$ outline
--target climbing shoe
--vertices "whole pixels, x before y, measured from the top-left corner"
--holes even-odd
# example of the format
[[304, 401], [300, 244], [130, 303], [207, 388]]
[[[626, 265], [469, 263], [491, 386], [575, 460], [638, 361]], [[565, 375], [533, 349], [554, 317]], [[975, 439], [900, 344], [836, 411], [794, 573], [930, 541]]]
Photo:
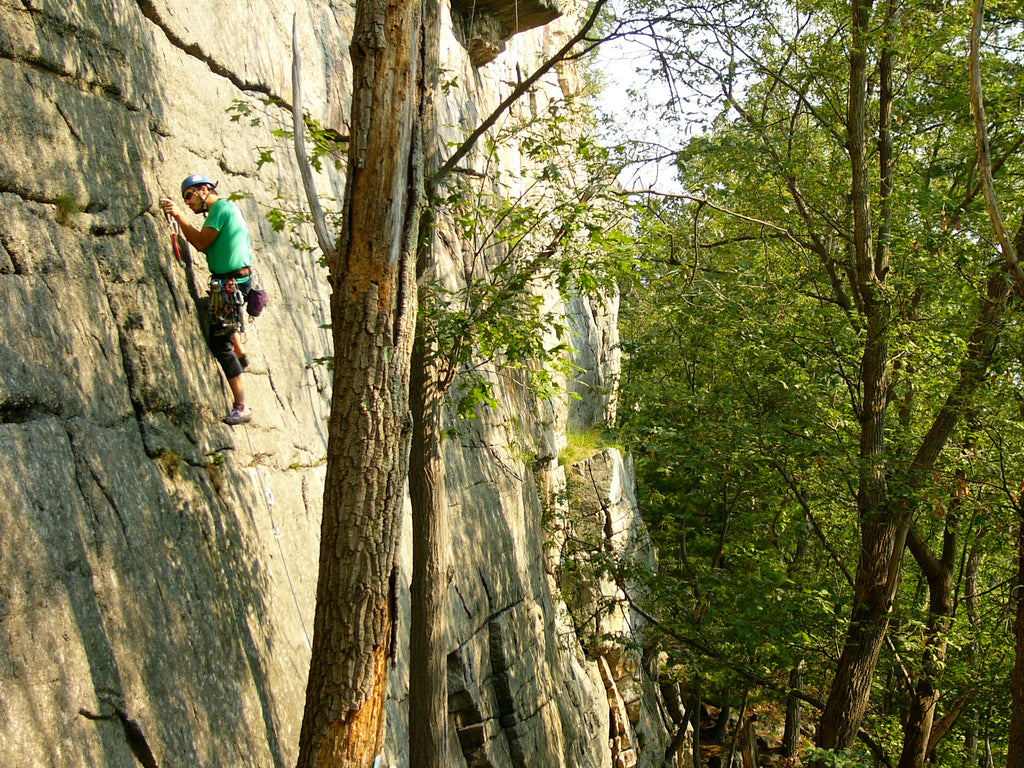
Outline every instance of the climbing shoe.
[[243, 409], [235, 408], [223, 419], [223, 423], [232, 426], [247, 423], [251, 420], [251, 410], [243, 407]]

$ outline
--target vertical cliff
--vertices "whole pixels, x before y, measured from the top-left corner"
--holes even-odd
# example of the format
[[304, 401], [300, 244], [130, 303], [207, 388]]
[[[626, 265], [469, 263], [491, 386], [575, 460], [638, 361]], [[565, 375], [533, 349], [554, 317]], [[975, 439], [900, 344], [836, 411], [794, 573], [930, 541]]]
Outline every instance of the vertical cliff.
[[[299, 20], [308, 110], [323, 124], [344, 134], [350, 88], [346, 61], [353, 11], [348, 3], [213, 0], [200, 6], [175, 0], [0, 0], [0, 304], [0, 592], [0, 766], [131, 767], [146, 759], [127, 737], [137, 725], [161, 766], [289, 766], [294, 763], [309, 656], [329, 397], [326, 280], [315, 259], [268, 225], [266, 208], [301, 199], [299, 178], [286, 152], [258, 168], [258, 147], [276, 145], [277, 106], [258, 123], [232, 119], [232, 103], [290, 98], [290, 32], [293, 13]], [[613, 450], [567, 473], [556, 461], [567, 429], [583, 429], [607, 418], [615, 374], [614, 305], [577, 299], [565, 307], [584, 371], [578, 400], [540, 401], [503, 377], [495, 379], [501, 407], [453, 431], [447, 451], [456, 568], [450, 589], [451, 766], [657, 766], [669, 736], [640, 654], [582, 644], [556, 578], [560, 530], [580, 516], [599, 516], [610, 543], [645, 551], [626, 464]], [[156, 202], [191, 172], [205, 172], [242, 198], [270, 308], [248, 332], [247, 390], [255, 421], [232, 429], [219, 423], [229, 401], [221, 375], [203, 343], [201, 313], [207, 273], [201, 256], [178, 263]], [[445, 104], [452, 138], [499, 102], [517, 75], [563, 42], [568, 21], [513, 36], [517, 29], [548, 22], [558, 10], [540, 5], [520, 17], [492, 3], [477, 26], [470, 12], [446, 9], [445, 66], [458, 75]], [[401, 654], [393, 667], [387, 760], [401, 766], [406, 675]], [[328, 172], [317, 178], [324, 196], [340, 196], [344, 179]], [[573, 471], [594, 491], [574, 508]], [[641, 629], [623, 612], [610, 633]]]

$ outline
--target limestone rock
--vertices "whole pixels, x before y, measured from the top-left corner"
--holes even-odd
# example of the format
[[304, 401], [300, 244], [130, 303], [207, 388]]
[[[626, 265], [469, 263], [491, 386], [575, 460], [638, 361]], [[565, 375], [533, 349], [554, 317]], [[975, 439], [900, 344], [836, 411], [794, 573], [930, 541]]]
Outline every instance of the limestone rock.
[[570, 467], [566, 478], [568, 502], [559, 510], [561, 533], [555, 536], [554, 556], [577, 558], [577, 566], [563, 575], [559, 585], [568, 605], [567, 619], [590, 656], [598, 661], [611, 712], [612, 731], [610, 746], [614, 765], [659, 768], [674, 727], [652, 676], [645, 654], [652, 649], [645, 639], [645, 621], [631, 606], [630, 599], [644, 598], [640, 584], [610, 578], [603, 567], [597, 577], [587, 571], [587, 557], [610, 557], [619, 561], [629, 561], [632, 567], [655, 568], [656, 555], [639, 512], [633, 488], [633, 465], [618, 449], [608, 448]]
[[457, 38], [462, 41], [474, 66], [478, 67], [488, 64], [504, 51], [507, 41], [517, 33], [547, 24], [561, 15], [559, 0], [455, 0], [452, 4], [452, 13], [456, 20], [454, 30]]
[[[327, 280], [324, 270], [264, 217], [279, 198], [296, 205], [302, 188], [290, 154], [274, 134], [290, 117], [266, 98], [290, 99], [290, 25], [298, 16], [308, 111], [325, 126], [346, 133], [351, 85], [346, 55], [352, 28], [352, 4], [301, 0], [227, 0], [200, 8], [182, 0], [0, 0], [0, 303], [0, 661], [0, 740], [3, 766], [129, 768], [136, 765], [117, 712], [138, 725], [161, 765], [285, 767], [295, 763], [310, 650], [330, 394]], [[540, 401], [495, 373], [500, 407], [471, 425], [460, 425], [446, 445], [456, 568], [450, 591], [451, 766], [610, 768], [612, 713], [641, 766], [665, 728], [640, 663], [588, 655], [562, 601], [547, 552], [549, 491], [565, 481], [555, 459], [569, 423], [586, 427], [606, 420], [614, 407], [614, 304], [578, 301], [565, 311], [580, 342], [581, 400]], [[246, 386], [255, 421], [233, 430], [220, 423], [229, 394], [202, 338], [207, 269], [199, 253], [178, 264], [158, 202], [194, 171], [213, 175], [223, 192], [236, 194], [251, 228], [260, 278], [271, 295], [270, 308], [248, 329]], [[558, 15], [556, 6], [486, 6], [494, 23], [493, 50], [484, 57], [447, 44], [445, 66], [459, 85], [442, 97], [443, 143], [458, 141], [506, 95], [517, 70], [560, 45], [565, 26], [514, 34]], [[388, 709], [387, 764], [405, 765], [405, 649], [399, 646]], [[606, 457], [603, 497], [629, 497], [628, 463]], [[641, 546], [626, 512], [612, 516], [616, 543]], [[341, 198], [345, 179], [330, 169], [316, 178], [323, 196]], [[458, 283], [460, 255], [452, 245], [441, 280]], [[260, 122], [232, 118], [232, 106], [253, 105]], [[400, 595], [399, 630], [408, 629], [408, 585]], [[444, 21], [448, 43], [459, 35], [458, 8]], [[274, 163], [258, 165], [259, 148], [279, 146]], [[602, 662], [612, 672], [616, 706], [600, 673]], [[552, 91], [567, 86], [568, 67]], [[603, 520], [597, 506], [581, 514]], [[408, 574], [408, 531], [402, 561]]]

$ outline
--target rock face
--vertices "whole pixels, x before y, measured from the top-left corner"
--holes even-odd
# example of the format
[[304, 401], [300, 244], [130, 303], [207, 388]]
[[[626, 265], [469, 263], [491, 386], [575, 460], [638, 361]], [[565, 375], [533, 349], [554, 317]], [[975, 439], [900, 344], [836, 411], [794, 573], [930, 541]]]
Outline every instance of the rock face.
[[[327, 127], [348, 131], [350, 4], [280, 0], [215, 0], [200, 7], [177, 0], [0, 0], [0, 304], [0, 578], [0, 766], [125, 768], [146, 763], [135, 730], [162, 766], [245, 766], [283, 768], [294, 765], [309, 658], [329, 399], [326, 275], [311, 256], [269, 225], [265, 210], [299, 200], [301, 183], [286, 150], [258, 166], [259, 148], [277, 145], [274, 131], [286, 117], [275, 108], [237, 120], [231, 106], [290, 96], [290, 33], [293, 14], [298, 16], [308, 111]], [[584, 367], [579, 400], [537, 402], [513, 386], [499, 389], [500, 407], [459, 432], [447, 445], [455, 569], [450, 594], [451, 766], [658, 766], [669, 736], [656, 693], [643, 673], [647, 662], [616, 645], [587, 645], [561, 596], [556, 551], [546, 545], [578, 510], [551, 502], [568, 481], [556, 458], [568, 428], [583, 429], [607, 418], [615, 378], [614, 307], [579, 299], [566, 309]], [[205, 345], [200, 321], [207, 271], [198, 253], [178, 264], [157, 200], [177, 193], [179, 180], [193, 171], [219, 178], [222, 192], [240, 194], [271, 305], [246, 337], [251, 365], [244, 381], [256, 419], [246, 427], [223, 426], [229, 394]], [[565, 39], [559, 23], [517, 36], [485, 67], [475, 66], [454, 27], [467, 22], [446, 17], [445, 61], [460, 85], [446, 96], [447, 124], [455, 136], [505, 97], [518, 65], [526, 70]], [[597, 500], [582, 517], [611, 514], [610, 543], [643, 551], [645, 536], [629, 500], [629, 465], [612, 451], [573, 471], [599, 474]], [[404, 765], [406, 675], [402, 651], [393, 668], [385, 764]], [[317, 177], [323, 195], [340, 197], [344, 179], [328, 172]], [[627, 611], [618, 614], [611, 632], [640, 629]], [[504, 38], [529, 25], [503, 24]], [[508, 8], [487, 6], [507, 22]]]
[[470, 2], [455, 0], [450, 4], [454, 22], [452, 31], [468, 52], [471, 63], [478, 67], [490, 63], [504, 50], [507, 42], [514, 34], [549, 23], [560, 15], [559, 4], [553, 0], [533, 0], [511, 3], [506, 0], [486, 0]]

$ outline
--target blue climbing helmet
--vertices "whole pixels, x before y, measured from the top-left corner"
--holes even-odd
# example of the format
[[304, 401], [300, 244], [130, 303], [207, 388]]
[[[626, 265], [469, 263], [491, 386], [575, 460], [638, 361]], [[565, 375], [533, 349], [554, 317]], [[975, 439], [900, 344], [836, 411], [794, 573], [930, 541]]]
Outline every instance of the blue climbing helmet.
[[192, 174], [183, 180], [181, 187], [182, 197], [188, 189], [195, 186], [206, 185], [214, 189], [218, 185], [205, 175], [201, 174]]

